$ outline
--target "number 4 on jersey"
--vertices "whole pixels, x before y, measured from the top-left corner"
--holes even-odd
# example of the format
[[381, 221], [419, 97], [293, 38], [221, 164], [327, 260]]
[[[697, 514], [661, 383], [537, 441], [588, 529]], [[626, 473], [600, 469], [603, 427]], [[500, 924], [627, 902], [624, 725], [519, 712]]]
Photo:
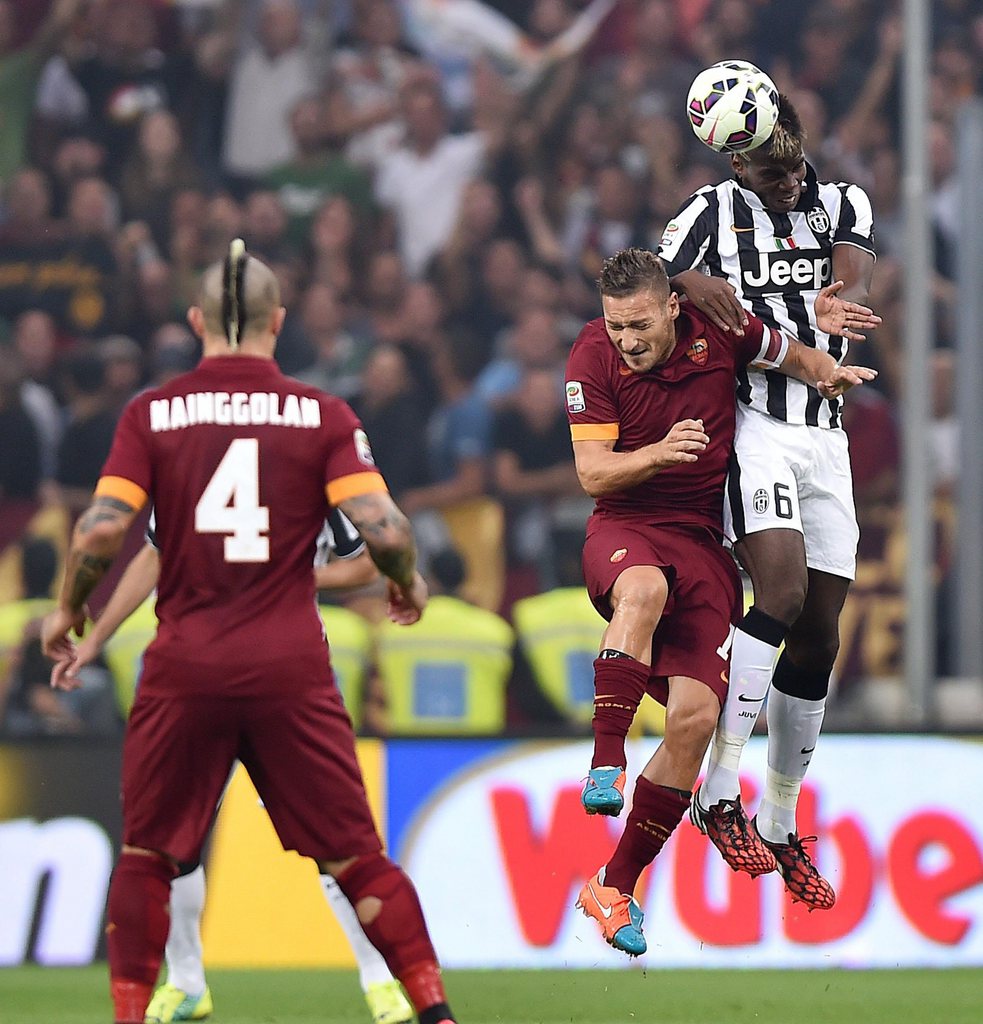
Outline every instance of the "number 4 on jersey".
[[259, 504], [259, 451], [257, 438], [239, 438], [232, 441], [195, 507], [195, 528], [198, 533], [227, 534], [224, 541], [224, 558], [227, 563], [255, 563], [269, 561], [269, 538], [261, 535], [269, 531], [269, 508]]

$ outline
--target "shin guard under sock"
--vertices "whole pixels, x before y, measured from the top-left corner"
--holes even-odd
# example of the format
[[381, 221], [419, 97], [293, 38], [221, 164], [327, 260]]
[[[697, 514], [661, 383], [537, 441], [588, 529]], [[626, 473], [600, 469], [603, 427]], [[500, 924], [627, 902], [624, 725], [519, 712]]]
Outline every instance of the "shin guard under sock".
[[645, 690], [650, 674], [649, 667], [629, 656], [605, 657], [603, 652], [594, 662], [595, 697], [592, 725], [594, 736], [594, 751], [591, 768], [606, 766], [626, 767], [625, 739]]
[[620, 892], [631, 895], [642, 870], [654, 860], [688, 808], [691, 793], [655, 784], [640, 775], [635, 784], [632, 807], [622, 836], [614, 853], [605, 870], [604, 884], [617, 888]]

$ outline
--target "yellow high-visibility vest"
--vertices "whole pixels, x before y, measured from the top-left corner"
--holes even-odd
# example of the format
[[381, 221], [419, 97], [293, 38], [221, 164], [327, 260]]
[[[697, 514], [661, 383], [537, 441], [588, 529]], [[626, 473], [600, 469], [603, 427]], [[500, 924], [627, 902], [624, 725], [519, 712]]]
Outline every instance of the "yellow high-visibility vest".
[[512, 614], [519, 640], [537, 683], [544, 694], [565, 717], [578, 723], [589, 723], [593, 714], [594, 688], [593, 663], [597, 656], [606, 623], [593, 607], [584, 589], [579, 587], [565, 587], [522, 599], [513, 604]]
[[361, 723], [362, 715], [364, 682], [372, 645], [372, 630], [367, 620], [360, 615], [344, 607], [319, 604], [319, 611], [324, 624], [329, 644], [331, 661], [337, 683], [355, 727]]
[[498, 615], [453, 597], [437, 596], [430, 601], [420, 621], [412, 626], [399, 626], [385, 620], [376, 628], [377, 661], [392, 733], [489, 734], [500, 732], [505, 724], [505, 690], [512, 670], [514, 633], [510, 625]]
[[114, 681], [118, 706], [124, 718], [128, 717], [134, 700], [136, 687], [142, 668], [144, 651], [156, 635], [158, 621], [155, 611], [156, 595], [152, 594], [122, 623], [105, 645], [103, 655]]

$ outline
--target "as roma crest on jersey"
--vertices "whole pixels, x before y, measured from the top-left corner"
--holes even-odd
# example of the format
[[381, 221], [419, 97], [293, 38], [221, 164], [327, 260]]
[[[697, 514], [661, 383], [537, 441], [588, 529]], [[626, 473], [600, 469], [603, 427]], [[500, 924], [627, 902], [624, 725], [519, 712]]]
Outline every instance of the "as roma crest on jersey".
[[708, 356], [708, 344], [705, 338], [697, 338], [691, 345], [686, 352], [687, 357], [697, 365], [702, 366], [706, 364]]

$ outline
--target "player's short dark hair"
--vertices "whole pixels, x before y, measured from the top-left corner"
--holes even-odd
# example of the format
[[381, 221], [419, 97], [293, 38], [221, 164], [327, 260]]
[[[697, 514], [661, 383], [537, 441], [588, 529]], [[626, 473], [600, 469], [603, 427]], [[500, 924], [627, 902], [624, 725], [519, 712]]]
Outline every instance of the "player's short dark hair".
[[739, 155], [744, 163], [754, 160], [773, 161], [788, 165], [798, 164], [804, 157], [804, 148], [806, 133], [797, 110], [789, 97], [780, 93], [778, 121], [768, 140], [759, 147]]
[[597, 283], [601, 295], [620, 298], [648, 290], [654, 294], [668, 296], [671, 290], [668, 278], [662, 260], [652, 251], [636, 247], [632, 247], [618, 252], [604, 261]]

